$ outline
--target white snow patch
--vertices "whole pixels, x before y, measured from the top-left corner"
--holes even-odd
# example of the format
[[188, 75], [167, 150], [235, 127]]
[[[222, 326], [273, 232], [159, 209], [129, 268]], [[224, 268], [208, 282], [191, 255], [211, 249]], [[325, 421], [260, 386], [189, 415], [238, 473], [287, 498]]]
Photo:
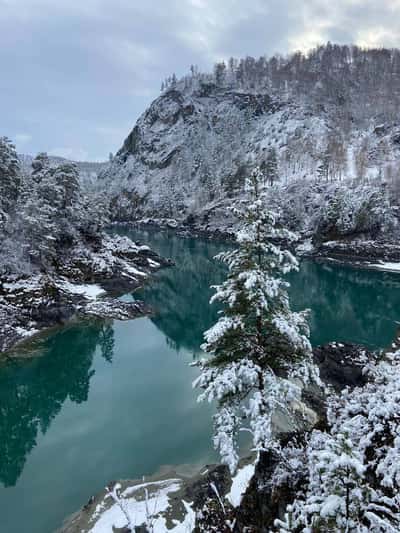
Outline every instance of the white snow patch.
[[38, 333], [39, 330], [35, 329], [27, 329], [20, 327], [16, 327], [15, 330], [17, 334], [23, 337], [28, 337]]
[[313, 251], [314, 250], [314, 246], [311, 238], [309, 238], [297, 246], [296, 251], [301, 254], [302, 253], [309, 253]]
[[232, 481], [232, 485], [230, 491], [226, 496], [227, 500], [235, 507], [239, 506], [241, 502], [242, 497], [248, 486], [250, 481], [254, 474], [255, 468], [255, 464], [249, 464], [238, 470], [237, 474], [233, 477]]
[[[177, 533], [188, 533], [194, 530], [195, 524], [195, 519], [196, 515], [190, 504], [183, 500], [182, 502], [185, 508], [186, 512], [183, 522], [174, 521], [175, 525], [172, 529], [164, 529], [167, 531]], [[165, 530], [159, 530], [160, 533]], [[155, 529], [154, 528], [154, 533], [157, 533]]]
[[57, 286], [61, 289], [71, 293], [76, 294], [82, 295], [92, 300], [105, 293], [105, 292], [99, 285], [95, 284], [73, 284], [65, 280], [61, 282], [59, 282]]
[[[123, 492], [121, 500], [133, 526], [140, 526], [148, 522], [153, 533], [163, 533], [167, 532], [180, 533], [186, 533], [193, 530], [195, 521], [195, 513], [188, 502], [182, 500], [186, 513], [182, 521], [175, 520], [173, 528], [167, 528], [166, 520], [163, 514], [167, 511], [170, 506], [169, 495], [176, 492], [181, 488], [181, 480], [177, 479], [171, 479], [155, 483], [146, 483], [130, 487]], [[100, 513], [100, 517], [90, 531], [90, 533], [111, 533], [114, 528], [121, 528], [127, 525], [127, 520], [119, 505], [116, 502], [112, 507], [103, 512], [101, 503], [97, 508], [93, 518], [97, 518]], [[150, 493], [146, 502], [142, 494], [140, 498], [136, 498], [138, 491], [144, 488], [148, 488]]]
[[136, 276], [147, 277], [147, 274], [142, 271], [139, 270], [132, 266], [128, 265], [126, 265], [125, 270], [131, 274], [132, 274]]
[[333, 240], [331, 241], [327, 241], [322, 243], [322, 246], [327, 247], [334, 246], [340, 244], [340, 242], [338, 241]]
[[370, 264], [371, 267], [382, 270], [394, 272], [400, 272], [400, 262], [383, 262], [375, 264]]

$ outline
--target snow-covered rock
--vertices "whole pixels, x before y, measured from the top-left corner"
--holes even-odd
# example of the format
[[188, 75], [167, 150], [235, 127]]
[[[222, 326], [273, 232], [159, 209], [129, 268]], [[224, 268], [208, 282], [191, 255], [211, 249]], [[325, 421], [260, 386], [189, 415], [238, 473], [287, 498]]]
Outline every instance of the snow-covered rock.
[[149, 308], [141, 302], [123, 302], [113, 297], [134, 289], [141, 285], [153, 272], [171, 263], [156, 254], [147, 246], [136, 244], [126, 237], [112, 236], [102, 234], [94, 247], [77, 245], [65, 251], [65, 255], [56, 268], [46, 274], [39, 274], [9, 277], [0, 280], [0, 353], [8, 350], [16, 344], [36, 334], [43, 329], [66, 321], [74, 316], [84, 316], [125, 320], [149, 313]]

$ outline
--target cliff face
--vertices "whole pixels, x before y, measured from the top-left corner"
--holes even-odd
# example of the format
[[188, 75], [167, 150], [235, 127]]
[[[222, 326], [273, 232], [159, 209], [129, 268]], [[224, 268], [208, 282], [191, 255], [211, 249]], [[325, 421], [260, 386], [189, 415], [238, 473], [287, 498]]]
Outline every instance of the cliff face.
[[172, 88], [156, 99], [138, 121], [109, 168], [101, 175], [100, 182], [116, 199], [114, 213], [120, 218], [139, 218], [143, 216], [173, 216], [178, 217], [184, 213], [195, 212], [206, 205], [235, 195], [242, 187], [249, 168], [264, 161], [270, 149], [282, 150], [287, 144], [300, 137], [309, 143], [315, 132], [325, 129], [324, 121], [318, 117], [313, 117], [306, 108], [290, 103], [285, 103], [264, 93], [254, 94], [219, 88], [211, 84], [193, 92]]
[[209, 131], [213, 131], [217, 135], [221, 135], [223, 130], [236, 122], [236, 126], [243, 125], [243, 120], [262, 116], [274, 109], [271, 99], [266, 95], [255, 95], [235, 92], [219, 91], [215, 86], [211, 85], [199, 91], [189, 95], [177, 89], [171, 89], [154, 101], [150, 107], [139, 120], [136, 126], [127, 138], [118, 154], [124, 162], [130, 155], [136, 156], [150, 169], [161, 169], [167, 167], [177, 153], [182, 152], [187, 142], [193, 134], [199, 134], [204, 127]]
[[[383, 59], [375, 63], [381, 51], [351, 52], [343, 47], [335, 60], [328, 46], [296, 64], [295, 58], [281, 61], [278, 70], [251, 62], [243, 69], [233, 67], [223, 79], [214, 74], [193, 74], [171, 84], [150, 106], [139, 119], [111, 164], [100, 173], [99, 185], [110, 197], [113, 215], [116, 220], [133, 220], [147, 217], [183, 219], [189, 215], [211, 212], [213, 217], [242, 192], [245, 179], [256, 165], [260, 167], [268, 184], [278, 186], [278, 205], [282, 211], [294, 210], [302, 223], [308, 215], [302, 212], [305, 203], [310, 204], [310, 213], [323, 203], [329, 202], [323, 209], [328, 214], [337, 203], [341, 212], [346, 211], [347, 199], [343, 200], [342, 191], [348, 191], [351, 199], [369, 197], [374, 186], [378, 195], [386, 187], [389, 204], [398, 206], [400, 186], [399, 162], [400, 158], [400, 124], [398, 120], [400, 85], [400, 62], [393, 62], [397, 53], [387, 54], [390, 69]], [[290, 205], [282, 205], [282, 197], [288, 198]], [[348, 211], [358, 212], [357, 206]], [[363, 223], [356, 223], [364, 231]]]

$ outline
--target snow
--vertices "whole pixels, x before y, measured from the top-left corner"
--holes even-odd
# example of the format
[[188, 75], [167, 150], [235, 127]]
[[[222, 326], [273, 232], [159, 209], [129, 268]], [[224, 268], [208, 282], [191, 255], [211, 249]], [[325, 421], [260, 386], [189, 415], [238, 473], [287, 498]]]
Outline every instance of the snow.
[[342, 505], [342, 500], [343, 499], [338, 496], [334, 495], [329, 495], [326, 499], [324, 503], [321, 508], [320, 513], [323, 518], [331, 516], [335, 516], [335, 515]]
[[73, 284], [66, 280], [62, 280], [64, 281], [59, 282], [57, 286], [61, 289], [65, 291], [70, 293], [84, 296], [89, 299], [93, 300], [100, 296], [104, 294], [105, 292], [99, 285], [95, 284]]
[[301, 471], [301, 463], [307, 472], [307, 487], [299, 493], [291, 507], [290, 529], [288, 520], [279, 524], [281, 533], [295, 530], [306, 531], [303, 527], [317, 519], [321, 530], [371, 532], [398, 532], [400, 521], [400, 434], [398, 411], [400, 392], [398, 385], [400, 373], [400, 350], [392, 353], [386, 353], [384, 359], [368, 365], [368, 383], [359, 388], [345, 389], [338, 395], [329, 396], [327, 403], [328, 430], [324, 431], [313, 430], [303, 450], [288, 447], [281, 452], [285, 458], [284, 469], [294, 449], [296, 457], [303, 458], [297, 469]]
[[127, 264], [125, 268], [125, 269], [127, 272], [136, 276], [143, 277], [147, 277], [147, 274], [142, 271], [141, 271], [134, 267]]
[[393, 272], [400, 272], [400, 262], [379, 262], [381, 263], [371, 264], [368, 266], [381, 270]]
[[3, 288], [10, 292], [19, 291], [28, 291], [30, 292], [39, 289], [41, 285], [41, 280], [40, 276], [32, 276], [28, 279], [22, 279], [17, 281], [9, 282], [3, 282]]
[[301, 243], [296, 247], [296, 252], [301, 255], [306, 253], [310, 253], [314, 250], [314, 246], [310, 237], [309, 239], [308, 239]]
[[34, 335], [39, 331], [36, 329], [27, 329], [20, 327], [16, 327], [15, 330], [18, 335], [22, 337], [29, 337]]
[[237, 474], [233, 477], [232, 481], [232, 485], [230, 491], [226, 496], [227, 500], [235, 507], [239, 506], [241, 502], [243, 494], [244, 494], [248, 486], [250, 481], [254, 474], [255, 468], [255, 464], [249, 464], [238, 470]]
[[[129, 516], [132, 526], [139, 526], [147, 523], [153, 533], [163, 533], [167, 532], [180, 533], [186, 533], [193, 530], [195, 519], [195, 513], [188, 502], [181, 500], [185, 513], [181, 521], [174, 520], [171, 528], [167, 528], [167, 521], [164, 515], [170, 509], [170, 499], [181, 487], [181, 480], [177, 479], [170, 479], [164, 481], [140, 484], [129, 488], [124, 491], [120, 497], [121, 505]], [[127, 525], [127, 519], [119, 504], [116, 502], [108, 509], [103, 512], [104, 504], [102, 503], [96, 509], [95, 518], [100, 515], [89, 533], [110, 533], [115, 528], [122, 528]], [[148, 496], [147, 501], [143, 494], [143, 490], [148, 490]], [[107, 495], [104, 499], [111, 498], [111, 495]], [[137, 494], [142, 491], [141, 495]]]

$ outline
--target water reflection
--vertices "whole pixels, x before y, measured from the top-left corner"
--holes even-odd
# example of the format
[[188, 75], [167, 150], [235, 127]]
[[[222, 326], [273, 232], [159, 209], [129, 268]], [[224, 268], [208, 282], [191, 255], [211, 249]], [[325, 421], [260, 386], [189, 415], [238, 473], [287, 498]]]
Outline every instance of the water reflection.
[[[310, 309], [311, 340], [314, 345], [337, 341], [361, 343], [373, 348], [389, 346], [397, 332], [400, 319], [400, 275], [340, 266], [333, 263], [320, 263], [303, 259], [298, 273], [292, 273], [288, 278], [291, 284], [290, 295], [293, 309]], [[132, 235], [150, 244], [156, 251], [175, 260], [177, 267], [162, 271], [158, 275], [158, 282], [143, 289], [138, 295], [154, 306], [159, 311], [152, 320], [177, 349], [184, 347], [196, 353], [203, 339], [203, 332], [217, 319], [217, 308], [207, 304], [213, 292], [208, 285], [220, 283], [225, 275], [224, 265], [212, 259], [222, 249], [226, 249], [228, 245], [180, 238], [171, 233], [136, 231]]]
[[62, 329], [41, 342], [38, 351], [39, 356], [29, 360], [5, 363], [0, 370], [0, 480], [6, 486], [14, 486], [22, 472], [28, 455], [36, 444], [39, 433], [46, 433], [53, 419], [60, 411], [67, 397], [73, 402], [80, 403], [87, 401], [90, 381], [95, 372], [91, 368], [94, 354], [98, 345], [103, 357], [108, 361], [112, 362], [114, 340], [112, 327], [110, 323], [91, 322], [86, 324]]
[[186, 238], [179, 238], [171, 233], [140, 232], [138, 236], [144, 242], [151, 242], [152, 247], [166, 257], [172, 258], [176, 263], [175, 267], [160, 271], [157, 275], [157, 280], [139, 291], [134, 296], [143, 300], [150, 304], [156, 312], [152, 320], [157, 327], [163, 332], [170, 346], [178, 351], [184, 349], [191, 351], [194, 355], [198, 353], [200, 345], [203, 341], [203, 332], [207, 329], [217, 320], [218, 305], [209, 306], [209, 301], [214, 291], [209, 286], [221, 283], [225, 276], [225, 267], [221, 262], [214, 260], [214, 256], [221, 251], [222, 244]]
[[296, 309], [311, 308], [311, 323], [312, 341], [314, 345], [321, 344], [335, 340], [360, 343], [375, 348], [379, 348], [387, 346], [391, 343], [397, 331], [400, 318], [400, 276], [396, 274], [350, 268], [332, 264], [303, 261], [299, 273], [290, 275], [291, 288], [290, 292], [293, 305]]

